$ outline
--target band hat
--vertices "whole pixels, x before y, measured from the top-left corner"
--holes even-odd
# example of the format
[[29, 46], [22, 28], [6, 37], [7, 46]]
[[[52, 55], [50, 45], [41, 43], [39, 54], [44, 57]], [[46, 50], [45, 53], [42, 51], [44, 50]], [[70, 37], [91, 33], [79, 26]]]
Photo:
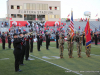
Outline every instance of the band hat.
[[15, 33], [12, 35], [15, 36], [19, 34]]

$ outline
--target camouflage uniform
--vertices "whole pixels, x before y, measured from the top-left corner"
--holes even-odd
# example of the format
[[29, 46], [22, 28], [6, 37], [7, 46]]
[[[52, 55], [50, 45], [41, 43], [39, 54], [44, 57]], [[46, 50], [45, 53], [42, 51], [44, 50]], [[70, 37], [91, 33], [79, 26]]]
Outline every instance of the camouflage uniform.
[[69, 58], [74, 58], [72, 57], [73, 47], [73, 38], [71, 41], [71, 37], [69, 33], [67, 36], [67, 39], [68, 43], [67, 41], [68, 45], [68, 52]]
[[88, 47], [88, 50], [85, 45], [86, 51], [85, 50], [87, 57], [90, 57], [91, 45]]
[[58, 40], [60, 52], [60, 58], [63, 58], [63, 54], [64, 46], [64, 39], [61, 37], [63, 37], [61, 33], [60, 38], [59, 40]]
[[82, 45], [82, 36], [78, 35], [76, 36], [77, 48], [78, 57], [81, 57], [81, 53]]

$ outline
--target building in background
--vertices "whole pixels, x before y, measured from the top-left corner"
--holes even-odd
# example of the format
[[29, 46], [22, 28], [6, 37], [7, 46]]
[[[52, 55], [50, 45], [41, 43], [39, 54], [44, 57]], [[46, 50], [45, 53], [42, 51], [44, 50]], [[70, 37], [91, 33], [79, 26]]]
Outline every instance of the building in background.
[[[7, 18], [9, 21], [10, 25], [11, 25], [16, 22], [17, 26], [21, 25], [22, 23], [19, 22], [28, 22], [27, 21], [29, 22], [40, 21], [44, 21], [48, 22], [46, 21], [51, 22], [49, 21], [53, 22], [51, 21], [55, 22], [53, 21], [58, 22], [60, 22], [61, 18], [61, 2], [59, 1], [43, 1], [29, 0], [8, 0], [7, 3]], [[25, 24], [23, 23], [23, 27]]]

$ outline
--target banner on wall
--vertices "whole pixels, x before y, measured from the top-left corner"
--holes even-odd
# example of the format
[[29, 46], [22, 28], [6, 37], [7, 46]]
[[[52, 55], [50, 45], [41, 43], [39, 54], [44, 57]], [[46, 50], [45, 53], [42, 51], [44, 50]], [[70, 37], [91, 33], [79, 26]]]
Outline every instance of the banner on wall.
[[59, 21], [46, 21], [44, 26], [45, 28], [48, 24], [48, 26], [60, 25], [62, 23]]
[[12, 27], [14, 25], [22, 27], [22, 26], [26, 26], [26, 23], [28, 26], [28, 22], [26, 21], [10, 21], [10, 27]]

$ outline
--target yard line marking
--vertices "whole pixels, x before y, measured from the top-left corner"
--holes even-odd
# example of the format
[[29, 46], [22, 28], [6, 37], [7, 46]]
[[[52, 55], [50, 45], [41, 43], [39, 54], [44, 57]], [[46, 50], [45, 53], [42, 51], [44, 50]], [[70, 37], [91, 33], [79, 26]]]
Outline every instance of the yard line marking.
[[0, 59], [1, 60], [8, 60], [10, 58], [2, 58], [4, 59]]
[[77, 72], [75, 72], [67, 68], [61, 66], [48, 61], [35, 56], [31, 55], [29, 56], [31, 56], [41, 60], [51, 64], [61, 68], [66, 70], [70, 71], [79, 75], [83, 75]]

